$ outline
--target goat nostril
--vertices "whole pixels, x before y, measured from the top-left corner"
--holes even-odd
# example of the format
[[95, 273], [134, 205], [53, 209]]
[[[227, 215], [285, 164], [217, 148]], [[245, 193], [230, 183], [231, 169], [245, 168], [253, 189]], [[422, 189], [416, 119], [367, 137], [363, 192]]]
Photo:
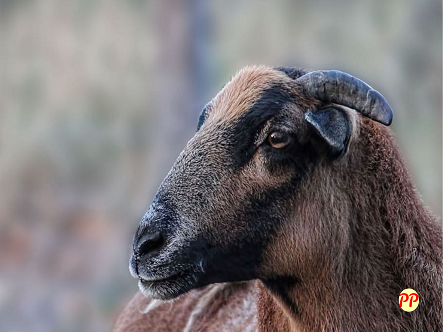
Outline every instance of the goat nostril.
[[157, 233], [149, 233], [144, 235], [140, 240], [138, 246], [138, 250], [139, 255], [144, 255], [157, 253], [163, 247], [165, 242], [163, 235], [159, 232], [155, 232]]

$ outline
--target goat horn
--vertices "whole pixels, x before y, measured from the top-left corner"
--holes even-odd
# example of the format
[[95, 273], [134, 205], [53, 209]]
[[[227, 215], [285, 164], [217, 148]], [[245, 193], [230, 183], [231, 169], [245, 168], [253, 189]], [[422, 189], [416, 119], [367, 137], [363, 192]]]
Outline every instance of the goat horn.
[[361, 80], [346, 73], [335, 70], [322, 70], [308, 73], [300, 77], [296, 80], [303, 88], [304, 92], [321, 101], [330, 102], [346, 106], [354, 109], [358, 112], [367, 117], [388, 126], [391, 124], [393, 116], [392, 111], [387, 101], [380, 93]]

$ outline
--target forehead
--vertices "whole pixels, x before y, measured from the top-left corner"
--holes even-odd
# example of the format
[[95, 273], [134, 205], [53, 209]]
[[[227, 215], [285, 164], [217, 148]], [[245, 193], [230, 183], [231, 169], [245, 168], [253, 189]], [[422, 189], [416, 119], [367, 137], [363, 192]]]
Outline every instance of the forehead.
[[285, 73], [266, 66], [250, 66], [244, 68], [236, 74], [216, 96], [211, 102], [207, 118], [207, 122], [233, 121], [238, 118], [250, 109], [260, 98], [265, 92], [276, 87], [289, 91], [291, 80]]

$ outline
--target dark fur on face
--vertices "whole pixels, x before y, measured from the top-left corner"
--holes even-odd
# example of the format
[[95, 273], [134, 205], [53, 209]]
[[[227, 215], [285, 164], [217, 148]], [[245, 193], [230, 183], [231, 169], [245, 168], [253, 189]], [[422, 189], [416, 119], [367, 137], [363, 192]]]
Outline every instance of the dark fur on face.
[[[141, 222], [134, 240], [134, 254], [131, 261], [131, 273], [140, 280], [140, 288], [144, 294], [161, 299], [172, 299], [192, 289], [212, 283], [261, 279], [266, 287], [259, 299], [258, 309], [267, 311], [261, 315], [273, 317], [264, 307], [273, 308], [281, 318], [281, 307], [288, 317], [288, 325], [301, 328], [351, 330], [352, 326], [364, 327], [369, 321], [356, 310], [354, 306], [369, 307], [375, 315], [403, 327], [410, 323], [425, 328], [419, 318], [406, 317], [396, 303], [401, 290], [410, 287], [427, 296], [423, 301], [438, 300], [435, 291], [441, 291], [441, 261], [432, 257], [441, 254], [441, 229], [417, 199], [405, 167], [388, 131], [381, 125], [357, 115], [353, 110], [307, 98], [294, 80], [304, 74], [303, 70], [257, 66], [242, 69], [202, 111], [195, 136], [190, 140], [161, 185], [151, 206]], [[138, 250], [142, 237], [152, 233], [161, 233], [162, 241], [154, 244], [159, 248], [143, 256]], [[273, 132], [284, 133], [291, 143], [281, 149], [271, 146], [269, 136]], [[424, 284], [417, 283], [419, 278], [403, 271], [405, 257], [423, 274]], [[422, 309], [430, 311], [431, 321], [436, 322], [438, 312], [423, 304]], [[382, 293], [378, 300], [372, 297], [375, 285]], [[327, 301], [338, 302], [338, 310], [332, 310]], [[388, 323], [380, 330], [375, 323], [373, 330], [391, 331]], [[412, 259], [412, 248], [420, 248], [416, 257]], [[267, 327], [264, 322], [261, 327], [265, 331]]]

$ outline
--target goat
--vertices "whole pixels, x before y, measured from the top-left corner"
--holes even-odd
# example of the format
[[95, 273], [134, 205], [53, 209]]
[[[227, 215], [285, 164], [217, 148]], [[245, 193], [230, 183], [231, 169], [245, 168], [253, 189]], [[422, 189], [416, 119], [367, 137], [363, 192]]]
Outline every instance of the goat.
[[[257, 307], [249, 307], [246, 314], [256, 311], [256, 328], [260, 331], [435, 331], [442, 328], [442, 226], [419, 199], [403, 160], [388, 129], [392, 119], [392, 111], [383, 96], [359, 79], [338, 71], [306, 71], [293, 68], [251, 66], [241, 69], [202, 111], [197, 130], [162, 183], [150, 207], [140, 223], [134, 238], [130, 269], [143, 295], [162, 300], [170, 300], [191, 291], [181, 298], [184, 307], [196, 289], [216, 283], [248, 281], [248, 291], [238, 296], [247, 297], [252, 293]], [[398, 302], [401, 290], [412, 287], [420, 296], [419, 308], [412, 312], [403, 311]], [[173, 313], [187, 309], [178, 305]], [[155, 318], [147, 313], [146, 320]]]

